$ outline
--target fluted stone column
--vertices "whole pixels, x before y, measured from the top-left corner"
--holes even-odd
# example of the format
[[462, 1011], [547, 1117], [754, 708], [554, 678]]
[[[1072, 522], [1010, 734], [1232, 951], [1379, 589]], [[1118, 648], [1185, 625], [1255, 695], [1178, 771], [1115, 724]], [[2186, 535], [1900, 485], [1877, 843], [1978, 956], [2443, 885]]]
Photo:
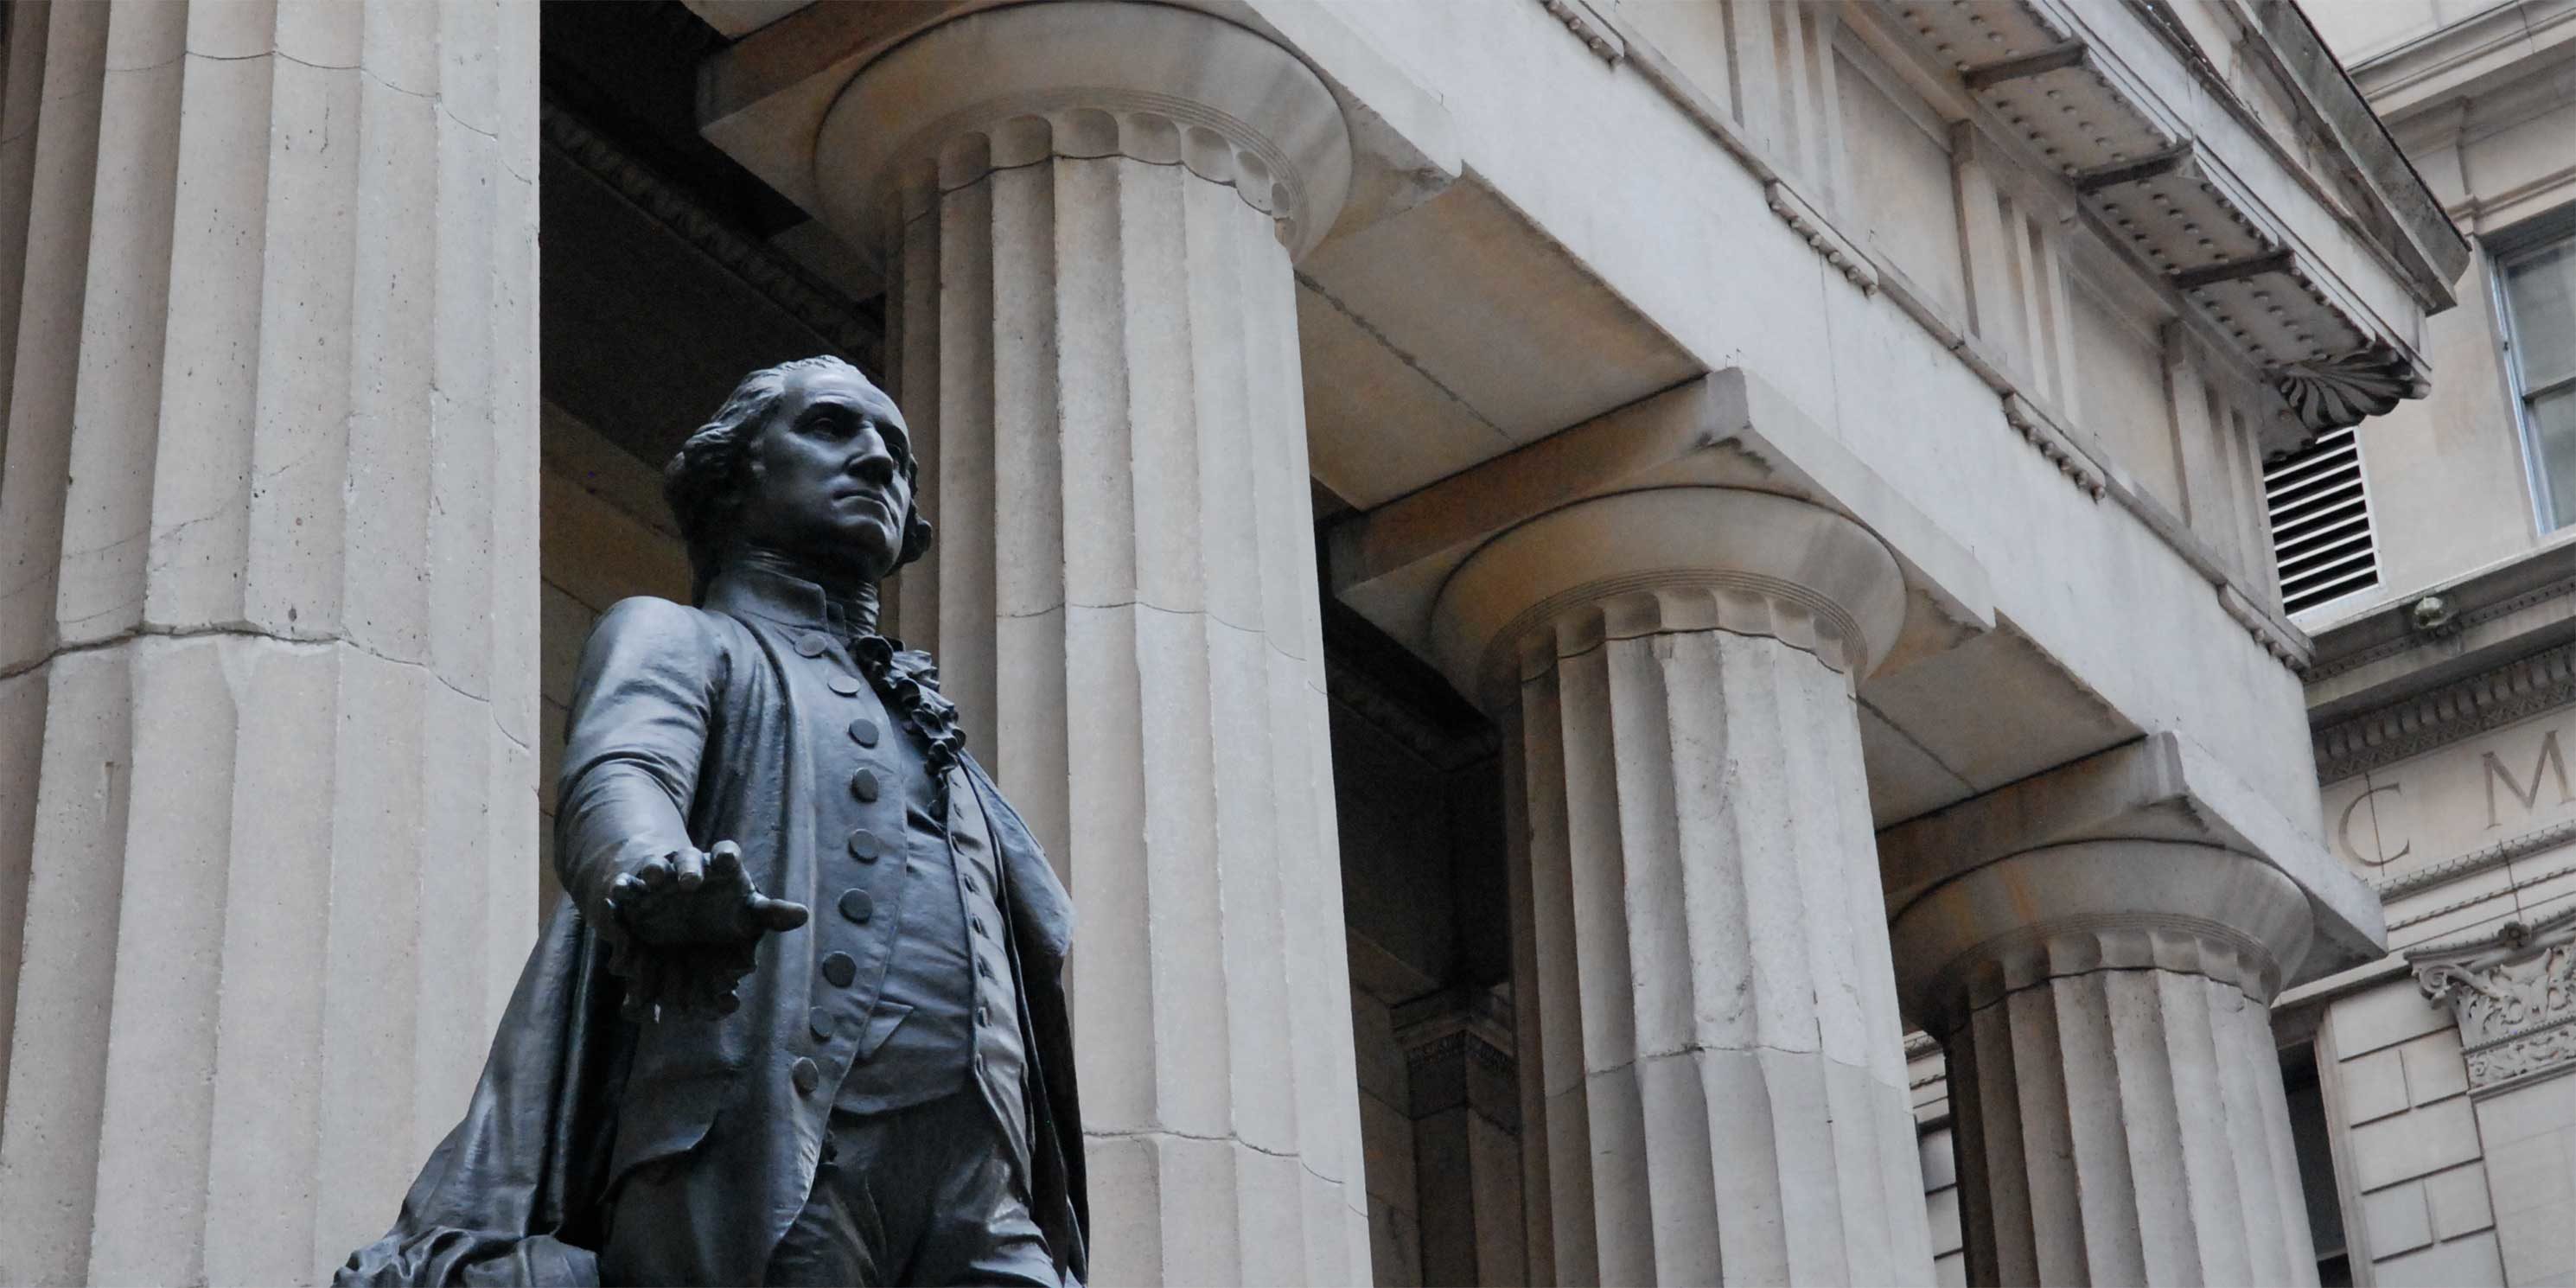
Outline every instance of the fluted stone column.
[[1349, 181], [1348, 135], [1326, 88], [1296, 59], [1245, 29], [1156, 4], [1066, 3], [988, 10], [932, 28], [861, 71], [829, 116], [816, 152], [826, 217], [894, 267], [896, 393], [912, 423], [939, 545], [896, 589], [899, 630], [935, 650], [971, 739], [1064, 872], [1081, 916], [1070, 976], [1101, 1283], [1367, 1282], [1368, 1251], [1291, 261], [1331, 223]]
[[1955, 1123], [1970, 1283], [2072, 1285], [2315, 1284], [2318, 1280], [2267, 1004], [2308, 947], [2312, 919], [2304, 894], [2274, 867], [2212, 845], [2118, 839], [2058, 845], [2013, 854], [1934, 887], [1899, 914], [1894, 937], [1912, 1010], [1945, 1046]]
[[1451, 577], [1435, 609], [1435, 633], [1448, 673], [1488, 696], [1513, 748], [1516, 858], [1529, 866], [1555, 1272], [1565, 1284], [1929, 1283], [1931, 1263], [1852, 686], [1892, 642], [1904, 613], [1901, 573], [1887, 549], [1857, 524], [1813, 505], [1765, 493], [1700, 487], [1633, 492], [1578, 503], [1524, 523], [1483, 547]]
[[537, 28], [533, 6], [371, 3], [14, 4], [0, 173], [12, 176], [0, 229], [26, 231], [0, 248], [14, 326], [0, 495], [0, 1031], [0, 1283], [310, 1283], [384, 1228], [421, 1157], [459, 1115], [534, 926], [536, 645], [535, 122]]

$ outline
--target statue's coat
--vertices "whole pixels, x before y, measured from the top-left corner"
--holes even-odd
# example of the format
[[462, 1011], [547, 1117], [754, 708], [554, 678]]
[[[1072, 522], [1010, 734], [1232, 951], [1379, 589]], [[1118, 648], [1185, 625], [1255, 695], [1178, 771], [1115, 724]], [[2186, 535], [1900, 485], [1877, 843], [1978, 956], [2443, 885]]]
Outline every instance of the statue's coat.
[[[351, 1257], [340, 1284], [578, 1283], [621, 1274], [677, 1283], [757, 1284], [781, 1234], [808, 1198], [832, 1095], [798, 1093], [789, 1076], [796, 1059], [829, 1054], [807, 1029], [808, 996], [819, 987], [812, 926], [764, 936], [733, 1016], [636, 1024], [620, 1017], [623, 992], [604, 943], [581, 914], [620, 872], [680, 848], [733, 840], [760, 891], [822, 911], [836, 884], [821, 869], [839, 840], [815, 835], [818, 799], [807, 750], [834, 728], [820, 668], [796, 665], [796, 636], [823, 623], [820, 590], [791, 579], [723, 578], [702, 610], [655, 599], [627, 599], [602, 617], [587, 646], [571, 712], [559, 794], [556, 862], [568, 888], [530, 956], [464, 1119], [428, 1159], [390, 1234]], [[980, 766], [968, 758], [952, 774], [952, 798], [978, 802], [1004, 881], [1028, 1044], [1032, 1155], [1030, 1210], [1070, 1281], [1083, 1279], [1086, 1211], [1070, 1034], [1060, 976], [1071, 933], [1071, 902], [1042, 852]], [[640, 1188], [616, 1206], [616, 1230], [601, 1229], [618, 1182], [641, 1168], [660, 1168], [668, 1184]], [[895, 670], [925, 685], [936, 678], [925, 655], [900, 653]]]

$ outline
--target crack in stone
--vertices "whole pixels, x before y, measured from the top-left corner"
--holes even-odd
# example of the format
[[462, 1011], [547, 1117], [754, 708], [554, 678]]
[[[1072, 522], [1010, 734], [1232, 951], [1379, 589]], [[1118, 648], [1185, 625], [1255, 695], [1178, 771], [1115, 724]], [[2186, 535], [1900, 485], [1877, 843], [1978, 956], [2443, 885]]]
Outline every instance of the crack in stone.
[[1508, 448], [1522, 445], [1456, 391], [1432, 373], [1410, 352], [1398, 346], [1381, 330], [1361, 317], [1312, 277], [1304, 272], [1295, 272], [1295, 279], [1397, 359], [1500, 438]]

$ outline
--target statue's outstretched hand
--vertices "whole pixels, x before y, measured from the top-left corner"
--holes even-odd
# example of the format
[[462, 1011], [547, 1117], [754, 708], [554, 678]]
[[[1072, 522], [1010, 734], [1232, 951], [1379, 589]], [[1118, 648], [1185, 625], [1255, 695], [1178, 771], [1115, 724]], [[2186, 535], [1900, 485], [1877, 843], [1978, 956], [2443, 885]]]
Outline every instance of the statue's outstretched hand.
[[705, 853], [685, 848], [613, 881], [600, 925], [611, 946], [611, 969], [626, 981], [626, 1017], [640, 1022], [657, 1018], [663, 1010], [698, 1016], [731, 1014], [740, 1004], [735, 986], [755, 967], [755, 950], [763, 934], [800, 928], [810, 917], [805, 905], [764, 897], [744, 870], [738, 845], [724, 840]]

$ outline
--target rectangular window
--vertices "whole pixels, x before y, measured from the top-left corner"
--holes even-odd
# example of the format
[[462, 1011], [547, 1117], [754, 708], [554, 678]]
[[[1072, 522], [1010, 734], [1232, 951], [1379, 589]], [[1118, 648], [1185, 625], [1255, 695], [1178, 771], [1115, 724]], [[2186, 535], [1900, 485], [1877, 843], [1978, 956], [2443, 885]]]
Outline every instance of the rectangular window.
[[2271, 462], [2264, 472], [2264, 492], [2285, 610], [2293, 614], [2376, 586], [2379, 580], [2373, 531], [2359, 443], [2353, 427], [2321, 433], [2310, 446]]
[[2498, 255], [2496, 270], [2509, 359], [2540, 528], [2549, 532], [2576, 522], [2576, 237], [2560, 223], [2555, 236], [2523, 243]]

